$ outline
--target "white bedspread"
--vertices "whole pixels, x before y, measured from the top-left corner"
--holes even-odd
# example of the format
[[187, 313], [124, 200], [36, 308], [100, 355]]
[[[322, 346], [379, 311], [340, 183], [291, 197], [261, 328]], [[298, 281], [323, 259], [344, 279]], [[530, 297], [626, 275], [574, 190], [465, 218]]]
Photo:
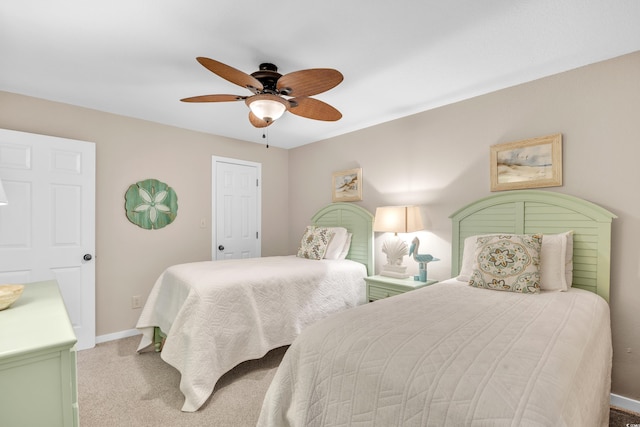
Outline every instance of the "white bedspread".
[[364, 303], [366, 267], [362, 264], [347, 260], [311, 260], [290, 256], [199, 262], [172, 266], [163, 272], [152, 289], [136, 326], [144, 333], [138, 351], [152, 344], [154, 326], [158, 326], [168, 335], [160, 357], [181, 372], [180, 388], [185, 397], [183, 411], [195, 411], [207, 400], [221, 376], [241, 362], [261, 357], [270, 350], [291, 343], [305, 327], [333, 313]]
[[538, 295], [513, 293], [474, 288], [455, 280], [448, 281], [376, 302], [333, 316], [310, 327], [299, 336], [288, 350], [266, 395], [258, 425], [271, 427], [300, 426], [545, 426], [607, 426], [608, 420], [612, 348], [608, 304], [597, 295], [577, 289], [566, 292], [544, 292]]

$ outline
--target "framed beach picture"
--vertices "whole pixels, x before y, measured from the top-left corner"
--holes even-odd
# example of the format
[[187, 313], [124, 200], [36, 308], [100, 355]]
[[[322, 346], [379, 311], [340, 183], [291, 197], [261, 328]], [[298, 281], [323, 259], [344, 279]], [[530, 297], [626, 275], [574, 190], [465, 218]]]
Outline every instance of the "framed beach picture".
[[513, 142], [494, 145], [490, 147], [490, 167], [491, 191], [559, 186], [562, 186], [562, 133]]
[[332, 201], [337, 202], [358, 201], [362, 200], [362, 168], [355, 168], [347, 170], [333, 173], [332, 186]]

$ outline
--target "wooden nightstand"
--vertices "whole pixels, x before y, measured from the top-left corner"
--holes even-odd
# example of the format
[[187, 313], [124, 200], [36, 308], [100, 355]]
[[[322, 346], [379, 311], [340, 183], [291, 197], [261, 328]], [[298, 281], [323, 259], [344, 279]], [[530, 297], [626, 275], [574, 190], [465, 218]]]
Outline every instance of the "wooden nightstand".
[[367, 289], [367, 301], [371, 302], [377, 300], [400, 294], [433, 284], [438, 282], [435, 280], [428, 280], [425, 282], [415, 281], [412, 277], [405, 279], [400, 279], [378, 275], [367, 277], [365, 279]]

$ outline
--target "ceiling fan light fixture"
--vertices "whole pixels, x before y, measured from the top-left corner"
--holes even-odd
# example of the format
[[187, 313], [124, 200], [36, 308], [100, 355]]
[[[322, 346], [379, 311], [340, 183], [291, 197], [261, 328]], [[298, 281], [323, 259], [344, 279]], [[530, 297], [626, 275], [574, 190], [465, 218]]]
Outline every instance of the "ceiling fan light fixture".
[[276, 95], [270, 94], [260, 94], [249, 97], [245, 101], [254, 115], [268, 123], [276, 120], [282, 116], [289, 106], [287, 100]]

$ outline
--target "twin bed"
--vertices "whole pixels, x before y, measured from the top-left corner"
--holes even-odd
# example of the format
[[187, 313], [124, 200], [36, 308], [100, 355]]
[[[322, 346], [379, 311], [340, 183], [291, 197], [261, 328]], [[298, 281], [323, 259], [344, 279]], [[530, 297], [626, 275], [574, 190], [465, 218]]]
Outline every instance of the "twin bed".
[[[163, 303], [163, 276], [157, 282], [138, 325], [145, 334], [139, 348], [151, 344], [154, 326], [168, 332], [162, 357], [182, 373], [181, 389], [186, 396], [184, 410], [196, 410], [206, 400], [219, 377], [241, 361], [262, 356], [269, 349], [291, 343], [263, 402], [259, 426], [316, 426], [348, 425], [379, 426], [540, 425], [607, 425], [612, 352], [608, 302], [611, 222], [615, 215], [587, 201], [553, 192], [526, 190], [501, 193], [476, 201], [452, 215], [452, 279], [401, 295], [367, 304], [341, 302], [332, 309], [313, 314], [278, 333], [258, 333], [259, 339], [254, 343], [254, 330], [260, 330], [270, 317], [253, 316], [239, 331], [234, 325], [245, 321], [235, 318], [211, 323], [194, 308], [206, 285], [178, 283], [167, 285], [181, 290]], [[480, 253], [480, 235], [529, 235], [541, 232], [540, 261], [542, 291], [509, 292], [468, 285], [478, 270], [468, 270], [470, 259]], [[350, 204], [336, 204], [319, 211], [312, 223], [328, 227], [341, 223], [355, 233], [349, 256], [368, 267], [362, 274], [373, 274], [371, 215], [362, 223], [362, 209]], [[283, 310], [272, 301], [297, 296], [314, 306], [320, 303], [309, 294], [300, 295], [293, 282], [259, 298], [236, 304], [232, 311], [242, 313], [247, 304], [263, 305], [268, 312], [280, 314]], [[235, 302], [243, 292], [256, 293], [261, 281], [241, 282], [224, 286]], [[323, 295], [321, 301], [349, 291], [346, 282], [341, 289]], [[214, 313], [227, 305], [211, 299], [207, 308]], [[360, 278], [347, 281], [357, 283], [364, 299], [364, 281]], [[218, 329], [227, 330], [220, 344]], [[307, 261], [333, 265], [333, 261]], [[192, 306], [182, 318], [184, 306]], [[250, 311], [263, 311], [254, 305]]]
[[351, 234], [346, 258], [313, 260], [295, 256], [279, 256], [233, 260], [198, 262], [172, 266], [165, 270], [157, 280], [147, 300], [136, 326], [143, 334], [138, 351], [155, 344], [159, 350], [159, 337], [165, 338], [160, 357], [181, 373], [180, 391], [186, 396], [182, 411], [191, 412], [198, 410], [208, 398], [222, 375], [243, 361], [260, 358], [272, 349], [290, 344], [305, 327], [330, 315], [364, 303], [366, 294], [364, 277], [374, 273], [372, 215], [367, 211], [355, 205], [344, 203], [334, 203], [318, 211], [311, 220], [314, 227], [341, 227]]
[[[611, 213], [588, 202], [552, 192], [520, 191], [498, 194], [475, 202], [453, 214], [453, 279], [336, 314], [305, 329], [288, 349], [264, 400], [258, 426], [532, 426], [608, 426], [612, 350], [608, 302]], [[486, 235], [542, 233], [540, 270], [556, 265], [540, 274], [543, 291], [532, 294], [533, 287], [510, 292], [483, 287], [469, 286], [478, 269], [463, 274], [466, 267], [475, 257], [480, 261], [486, 247]], [[492, 244], [502, 241], [502, 237], [492, 237]], [[473, 247], [473, 258], [463, 252]]]

